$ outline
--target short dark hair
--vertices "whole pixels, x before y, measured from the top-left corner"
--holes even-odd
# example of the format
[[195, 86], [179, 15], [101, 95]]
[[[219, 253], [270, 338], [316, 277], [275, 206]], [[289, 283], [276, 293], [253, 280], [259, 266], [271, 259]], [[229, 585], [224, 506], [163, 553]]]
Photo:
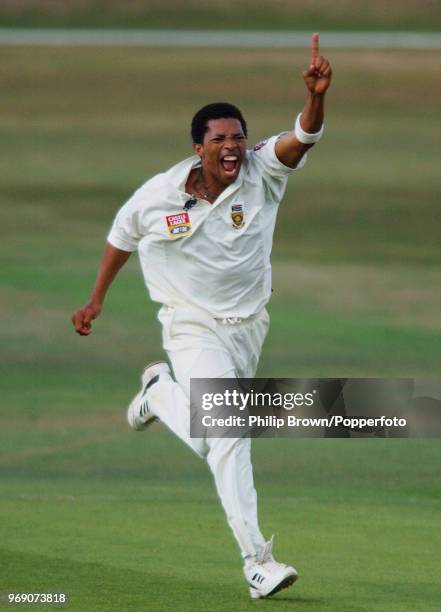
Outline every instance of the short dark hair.
[[207, 123], [213, 119], [218, 119], [233, 118], [240, 121], [245, 137], [247, 137], [247, 124], [240, 110], [235, 106], [229, 103], [211, 103], [201, 108], [193, 117], [191, 125], [191, 135], [194, 144], [202, 144], [205, 132], [207, 131]]

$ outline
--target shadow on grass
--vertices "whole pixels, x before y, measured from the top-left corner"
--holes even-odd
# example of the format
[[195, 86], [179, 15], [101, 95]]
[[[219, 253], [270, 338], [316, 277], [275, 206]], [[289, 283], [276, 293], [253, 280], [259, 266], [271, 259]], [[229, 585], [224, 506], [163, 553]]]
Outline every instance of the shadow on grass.
[[[199, 579], [194, 577], [194, 572], [190, 571], [188, 577], [182, 575], [182, 567], [178, 568], [179, 572], [172, 574], [175, 567], [171, 553], [170, 574], [157, 570], [153, 574], [142, 570], [142, 564], [137, 570], [117, 566], [118, 560], [114, 559], [111, 566], [104, 563], [74, 561], [67, 558], [48, 557], [26, 552], [18, 552], [2, 549], [0, 553], [2, 568], [2, 590], [6, 592], [25, 593], [65, 593], [68, 598], [67, 609], [81, 612], [135, 610], [226, 610], [230, 611], [255, 610], [256, 602], [249, 600], [246, 585], [233, 578], [233, 582], [226, 581], [222, 583], [222, 571], [219, 584], [216, 580], [216, 572], [198, 572]], [[277, 610], [299, 608], [320, 609], [325, 606], [324, 600], [299, 597], [289, 598], [285, 595], [262, 601], [265, 606], [277, 606]], [[47, 610], [48, 606], [32, 605], [33, 610]], [[51, 609], [64, 607], [60, 605], [50, 605]]]

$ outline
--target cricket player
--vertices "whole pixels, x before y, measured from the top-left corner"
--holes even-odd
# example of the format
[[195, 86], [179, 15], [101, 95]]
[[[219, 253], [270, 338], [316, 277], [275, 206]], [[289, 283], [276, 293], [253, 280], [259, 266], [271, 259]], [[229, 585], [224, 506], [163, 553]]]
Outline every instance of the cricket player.
[[249, 438], [190, 438], [190, 378], [254, 377], [270, 318], [265, 309], [271, 293], [271, 275], [270, 256], [278, 206], [284, 194], [288, 177], [305, 163], [307, 151], [323, 134], [324, 97], [332, 79], [330, 62], [320, 55], [318, 35], [313, 34], [311, 63], [303, 75], [307, 91], [306, 103], [292, 130], [272, 137], [247, 151], [247, 125], [240, 111], [229, 103], [209, 104], [198, 111], [192, 121], [193, 156], [147, 181], [118, 212], [109, 234], [95, 285], [88, 303], [71, 317], [78, 334], [86, 336], [92, 332], [91, 322], [100, 315], [106, 293], [113, 280], [132, 252], [137, 250], [146, 285], [153, 300], [161, 304], [158, 317], [162, 325], [164, 347], [170, 363], [162, 361], [148, 365], [143, 372], [141, 389], [129, 405], [127, 415], [129, 425], [136, 430], [146, 429], [157, 418], [207, 462], [213, 474], [217, 491], [243, 558], [245, 578], [253, 598], [267, 597], [294, 583], [298, 573], [293, 567], [277, 562], [272, 555], [272, 539], [266, 543], [258, 524], [256, 491], [254, 487]]

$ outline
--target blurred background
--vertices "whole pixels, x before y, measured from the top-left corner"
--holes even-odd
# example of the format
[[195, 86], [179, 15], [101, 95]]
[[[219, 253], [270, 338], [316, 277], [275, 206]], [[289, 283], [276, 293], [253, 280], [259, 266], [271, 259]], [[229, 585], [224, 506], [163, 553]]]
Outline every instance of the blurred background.
[[188, 0], [184, 3], [178, 0], [64, 0], [60, 2], [53, 0], [2, 0], [0, 19], [4, 26], [74, 27], [161, 28], [184, 28], [284, 30], [296, 29], [305, 31], [317, 29], [328, 30], [400, 30], [435, 31], [439, 30], [440, 5], [436, 0], [392, 0], [386, 3], [379, 0], [372, 0], [368, 3], [363, 0], [336, 0], [331, 3], [324, 0], [310, 0], [306, 2], [291, 2], [284, 0], [224, 0], [221, 4], [211, 0]]
[[[1, 198], [1, 436], [5, 558], [11, 570], [4, 587], [29, 588], [49, 559], [70, 559], [64, 576], [55, 561], [51, 567], [60, 582], [91, 595], [87, 577], [104, 570], [95, 564], [106, 558], [106, 590], [116, 596], [115, 558], [127, 569], [124, 580], [136, 580], [131, 569], [140, 553], [135, 524], [144, 518], [146, 500], [155, 504], [156, 523], [149, 544], [161, 557], [160, 522], [172, 530], [168, 547], [185, 532], [195, 543], [201, 530], [207, 539], [194, 549], [200, 560], [208, 549], [229, 581], [228, 562], [239, 563], [226, 526], [220, 537], [229, 543], [224, 556], [215, 552], [217, 541], [206, 523], [190, 534], [200, 503], [211, 509], [208, 519], [214, 531], [224, 524], [206, 468], [158, 425], [149, 440], [126, 432], [123, 413], [145, 363], [162, 358], [157, 309], [147, 298], [135, 254], [116, 280], [90, 338], [75, 336], [69, 317], [89, 296], [108, 229], [117, 210], [144, 180], [192, 154], [189, 127], [193, 112], [210, 101], [231, 101], [241, 108], [248, 122], [250, 144], [291, 127], [306, 98], [301, 74], [309, 62], [310, 49], [271, 49], [2, 45], [0, 62]], [[440, 144], [441, 49], [329, 48], [322, 44], [320, 52], [331, 60], [335, 76], [327, 98], [325, 137], [309, 156], [308, 165], [291, 179], [280, 212], [273, 251], [274, 293], [269, 309], [272, 323], [258, 372], [263, 376], [290, 377], [439, 377], [441, 363], [440, 180]], [[400, 539], [394, 511], [411, 499], [425, 535], [440, 497], [438, 441], [377, 441], [374, 463], [370, 441], [295, 441], [264, 440], [256, 442], [256, 473], [263, 492], [262, 521], [274, 530], [274, 503], [280, 504], [284, 551], [290, 555], [289, 517], [295, 504], [298, 519], [315, 516], [317, 521], [295, 547], [306, 560], [314, 556], [315, 581], [339, 598], [331, 570], [352, 547], [326, 529], [344, 519], [354, 498], [367, 502], [351, 509], [361, 522], [381, 499], [397, 504], [384, 519], [400, 546], [416, 549], [423, 533], [417, 530], [406, 544]], [[0, 4], [0, 28], [151, 28], [260, 30], [437, 32], [441, 13], [439, 1], [349, 2], [229, 1], [99, 1], [3, 0]], [[376, 592], [378, 610], [394, 591], [398, 610], [421, 606], [432, 593], [426, 583], [411, 599], [401, 578], [411, 568], [404, 568], [396, 583]], [[160, 610], [171, 570], [166, 553], [157, 563], [153, 590]], [[380, 532], [359, 533], [355, 517], [349, 527], [367, 557]], [[181, 600], [173, 600], [173, 606], [187, 610], [195, 593], [182, 578]], [[122, 609], [139, 609], [139, 602], [128, 600], [121, 582]], [[170, 522], [175, 495], [183, 502], [182, 514]], [[241, 609], [225, 590], [224, 609]], [[368, 571], [360, 566], [358, 592], [362, 594]], [[375, 563], [390, 563], [386, 542]], [[332, 609], [331, 602], [321, 601], [304, 609]], [[323, 554], [323, 541], [335, 550], [335, 559]], [[315, 598], [314, 586], [306, 582], [304, 595]], [[378, 588], [373, 564], [369, 588]], [[126, 524], [127, 503], [136, 523]], [[102, 609], [97, 596], [87, 609]], [[49, 522], [58, 535], [47, 535]], [[342, 598], [335, 610], [350, 604]]]

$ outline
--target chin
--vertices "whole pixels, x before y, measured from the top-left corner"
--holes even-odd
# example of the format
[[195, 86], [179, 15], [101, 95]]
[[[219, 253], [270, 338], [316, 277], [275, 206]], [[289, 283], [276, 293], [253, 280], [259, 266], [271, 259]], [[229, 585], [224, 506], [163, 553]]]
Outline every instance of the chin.
[[240, 166], [236, 169], [233, 174], [229, 174], [224, 171], [221, 172], [221, 182], [224, 184], [228, 185], [233, 183], [238, 178], [240, 171]]

